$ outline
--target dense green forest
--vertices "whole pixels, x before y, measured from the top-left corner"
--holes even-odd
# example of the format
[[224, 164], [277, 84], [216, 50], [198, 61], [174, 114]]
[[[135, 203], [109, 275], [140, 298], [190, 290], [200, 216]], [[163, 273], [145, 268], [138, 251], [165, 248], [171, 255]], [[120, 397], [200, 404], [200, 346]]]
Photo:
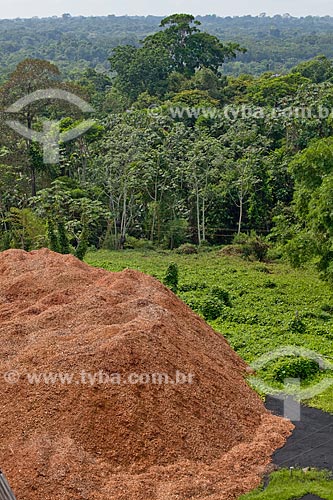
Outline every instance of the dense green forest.
[[[68, 75], [87, 67], [105, 71], [109, 69], [107, 61], [115, 46], [127, 44], [138, 46], [140, 40], [157, 31], [162, 18], [152, 16], [144, 17], [117, 17], [112, 15], [104, 17], [72, 17], [66, 13], [60, 18], [0, 20], [0, 52], [1, 74], [6, 76], [21, 61], [26, 58], [46, 59], [56, 64]], [[242, 73], [259, 74], [265, 71], [286, 72], [299, 63], [321, 54], [329, 58], [333, 57], [332, 33], [333, 25], [333, 17], [314, 17], [296, 18], [286, 15], [270, 17], [263, 15], [256, 17], [251, 16], [222, 18], [212, 15], [198, 18], [204, 30], [225, 42], [237, 42], [248, 49], [246, 53], [237, 58], [237, 61], [226, 62], [223, 68], [225, 73], [238, 75]]]
[[[205, 25], [219, 26], [219, 18], [205, 18], [203, 26], [190, 15], [178, 14], [162, 20], [158, 31], [145, 37], [142, 43], [136, 46], [129, 44], [132, 31], [135, 38], [139, 26], [152, 29], [157, 19], [104, 18], [18, 21], [3, 21], [8, 28], [15, 23], [23, 29], [36, 25], [55, 30], [53, 44], [69, 62], [72, 43], [57, 35], [55, 26], [62, 24], [79, 38], [84, 23], [105, 23], [105, 30], [99, 30], [98, 37], [107, 31], [108, 23], [119, 23], [117, 45], [111, 53], [103, 50], [90, 61], [108, 68], [112, 77], [89, 68], [70, 79], [62, 76], [56, 64], [40, 59], [24, 59], [4, 81], [0, 90], [1, 107], [3, 112], [18, 99], [38, 90], [52, 88], [73, 93], [90, 102], [95, 107], [94, 124], [87, 133], [74, 140], [61, 142], [59, 163], [44, 162], [42, 145], [31, 139], [25, 139], [8, 126], [9, 113], [4, 112], [1, 120], [0, 167], [0, 200], [1, 248], [23, 248], [28, 250], [45, 246], [64, 253], [72, 252], [82, 259], [88, 248], [118, 249], [126, 247], [157, 246], [171, 249], [186, 245], [184, 251], [191, 251], [191, 245], [228, 244], [235, 236], [238, 246], [264, 260], [269, 244], [274, 244], [276, 254], [286, 254], [295, 266], [314, 258], [324, 276], [333, 282], [333, 83], [333, 65], [329, 59], [315, 52], [316, 58], [298, 64], [285, 74], [265, 72], [260, 75], [225, 75], [220, 68], [247, 55], [245, 39], [222, 42], [204, 30]], [[44, 120], [60, 120], [60, 133], [70, 132], [85, 116], [72, 105], [50, 99], [29, 104], [18, 111], [16, 118], [29, 129], [42, 130]], [[321, 26], [319, 41], [330, 25], [330, 18], [297, 20], [286, 18], [269, 19], [237, 18], [238, 23], [251, 26], [272, 26], [273, 22], [286, 26]], [[15, 44], [25, 50], [27, 43], [18, 29], [12, 53], [13, 61], [18, 55]], [[34, 52], [40, 58], [50, 56], [46, 43], [44, 52]], [[44, 44], [46, 32], [39, 38], [39, 28], [34, 41]], [[308, 36], [306, 28], [300, 28], [303, 36]]]

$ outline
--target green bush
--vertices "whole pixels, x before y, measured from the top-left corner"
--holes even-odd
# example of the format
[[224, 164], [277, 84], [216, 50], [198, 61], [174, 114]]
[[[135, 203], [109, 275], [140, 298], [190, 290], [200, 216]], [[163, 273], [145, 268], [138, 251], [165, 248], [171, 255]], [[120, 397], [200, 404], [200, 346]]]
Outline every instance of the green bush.
[[256, 264], [255, 270], [262, 273], [267, 274], [271, 274], [271, 271], [270, 270], [266, 265], [262, 264], [258, 264], [257, 266]]
[[235, 244], [231, 244], [233, 245], [225, 245], [218, 253], [218, 255], [226, 256], [231, 257], [242, 257], [243, 255], [243, 250], [241, 245]]
[[230, 307], [231, 306], [231, 302], [229, 294], [229, 292], [225, 290], [218, 286], [214, 286], [210, 291], [210, 295], [214, 298], [221, 301], [223, 304]]
[[333, 305], [329, 304], [325, 303], [327, 304], [323, 304], [321, 308], [323, 311], [329, 314], [333, 314]]
[[52, 221], [48, 220], [47, 224], [47, 228], [48, 244], [50, 249], [55, 252], [59, 252], [60, 249], [59, 244], [58, 238], [55, 232], [54, 226]]
[[179, 286], [179, 291], [182, 292], [188, 292], [193, 291], [206, 289], [207, 287], [207, 286], [205, 283], [195, 282], [192, 283], [183, 283], [183, 284]]
[[283, 382], [287, 378], [298, 378], [302, 380], [310, 379], [316, 375], [320, 371], [320, 367], [316, 361], [305, 358], [299, 357], [297, 358], [285, 358], [277, 361], [271, 371], [272, 376], [275, 381], [279, 382]]
[[277, 284], [273, 281], [268, 279], [268, 280], [265, 281], [263, 285], [264, 288], [273, 289], [277, 287]]
[[11, 243], [11, 235], [10, 231], [4, 231], [0, 240], [0, 251], [4, 251], [10, 249]]
[[177, 218], [172, 220], [167, 223], [165, 228], [164, 235], [164, 247], [172, 250], [178, 247], [182, 244], [186, 242], [187, 237], [188, 233], [188, 223], [186, 219], [181, 218]]
[[196, 254], [198, 253], [198, 250], [196, 246], [192, 244], [188, 243], [186, 243], [181, 245], [176, 250], [175, 249], [176, 253], [185, 255]]
[[88, 234], [86, 229], [83, 229], [79, 243], [75, 251], [75, 255], [78, 259], [83, 260], [87, 252], [89, 247]]
[[304, 322], [302, 320], [300, 316], [296, 315], [288, 324], [288, 328], [291, 332], [295, 333], [299, 333], [302, 334], [306, 332], [306, 326]]
[[178, 267], [176, 263], [170, 263], [170, 265], [168, 266], [164, 280], [164, 284], [168, 287], [175, 293], [177, 292], [178, 288], [178, 283], [179, 279], [178, 275], [179, 275]]
[[138, 239], [132, 236], [127, 236], [124, 244], [124, 248], [127, 249], [144, 249], [142, 250], [148, 249], [146, 250], [154, 249], [154, 246], [152, 242], [148, 240], [144, 239]]
[[226, 307], [223, 301], [219, 299], [215, 298], [211, 296], [208, 296], [207, 298], [202, 301], [201, 305], [200, 310], [203, 316], [207, 321], [211, 321], [215, 320], [221, 316], [224, 309]]
[[252, 258], [261, 262], [265, 260], [267, 256], [268, 251], [270, 247], [265, 238], [262, 237], [253, 232], [249, 235], [245, 234], [240, 234], [235, 236], [233, 243], [237, 245], [241, 245], [242, 251], [244, 257], [250, 259]]
[[70, 247], [68, 237], [66, 232], [65, 225], [63, 221], [59, 221], [61, 222], [58, 222], [58, 233], [59, 249], [60, 253], [65, 254], [70, 254]]

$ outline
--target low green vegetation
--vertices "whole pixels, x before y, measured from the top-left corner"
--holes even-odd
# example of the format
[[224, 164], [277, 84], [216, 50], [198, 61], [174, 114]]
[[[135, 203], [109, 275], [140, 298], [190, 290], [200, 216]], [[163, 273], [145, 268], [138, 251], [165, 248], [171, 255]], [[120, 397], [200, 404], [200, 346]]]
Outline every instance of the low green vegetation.
[[272, 474], [268, 487], [264, 490], [263, 486], [256, 490], [248, 494], [241, 496], [239, 500], [297, 500], [308, 494], [316, 495], [326, 500], [333, 500], [333, 486], [332, 475], [325, 471], [309, 470], [305, 472], [302, 470], [281, 470]]
[[[241, 257], [224, 255], [223, 250], [207, 249], [191, 254], [181, 254], [174, 251], [153, 251], [144, 250], [106, 251], [89, 252], [86, 259], [89, 264], [112, 271], [120, 271], [126, 268], [133, 268], [154, 276], [164, 282], [167, 274], [172, 281], [170, 288], [175, 286], [175, 271], [178, 267], [178, 296], [212, 325], [214, 329], [222, 333], [242, 358], [251, 363], [264, 354], [286, 346], [296, 346], [314, 351], [333, 362], [333, 297], [329, 286], [319, 278], [315, 269], [309, 266], [297, 270], [282, 262], [261, 263], [257, 261], [245, 260]], [[278, 388], [284, 378], [293, 377], [301, 378], [305, 386], [315, 384], [325, 375], [314, 361], [300, 358], [293, 358], [286, 356], [265, 366], [260, 375], [271, 384]], [[333, 387], [307, 404], [333, 412]]]

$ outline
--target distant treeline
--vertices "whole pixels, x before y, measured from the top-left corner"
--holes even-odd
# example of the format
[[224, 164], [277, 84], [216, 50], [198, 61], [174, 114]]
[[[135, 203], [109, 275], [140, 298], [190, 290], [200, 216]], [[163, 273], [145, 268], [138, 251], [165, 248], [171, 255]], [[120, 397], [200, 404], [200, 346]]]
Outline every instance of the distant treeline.
[[[108, 60], [115, 46], [128, 44], [138, 46], [142, 39], [157, 31], [162, 18], [153, 16], [142, 17], [116, 16], [112, 15], [103, 17], [72, 17], [65, 13], [62, 17], [4, 20], [0, 20], [0, 78], [4, 79], [15, 67], [19, 62], [27, 58], [45, 59], [56, 63], [64, 73], [80, 71], [84, 68], [89, 67], [99, 70], [109, 70]], [[320, 54], [333, 59], [333, 16], [294, 18], [287, 14], [270, 17], [263, 15], [255, 17], [251, 16], [222, 18], [214, 15], [199, 17], [203, 30], [216, 36], [225, 42], [236, 42], [249, 50], [244, 54], [239, 54], [236, 61], [227, 62], [224, 66], [225, 73], [238, 75], [242, 73], [259, 74], [266, 71], [284, 73], [302, 61], [308, 60]]]

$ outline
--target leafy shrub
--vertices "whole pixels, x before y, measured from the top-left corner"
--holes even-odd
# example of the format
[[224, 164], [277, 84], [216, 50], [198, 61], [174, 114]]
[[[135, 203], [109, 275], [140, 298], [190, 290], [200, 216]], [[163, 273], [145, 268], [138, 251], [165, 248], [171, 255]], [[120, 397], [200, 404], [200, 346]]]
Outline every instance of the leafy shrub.
[[231, 302], [229, 294], [229, 292], [225, 290], [218, 286], [214, 286], [210, 291], [210, 295], [214, 298], [219, 300], [225, 305], [230, 307], [231, 306]]
[[302, 380], [310, 379], [316, 375], [320, 370], [318, 363], [314, 360], [309, 359], [301, 357], [296, 358], [285, 358], [277, 361], [271, 371], [272, 376], [275, 381], [279, 382], [283, 382], [287, 378], [298, 378]]
[[176, 252], [176, 253], [185, 255], [196, 254], [198, 253], [198, 250], [196, 246], [192, 244], [188, 243], [184, 243], [186, 244], [183, 244], [175, 250]]
[[274, 261], [281, 260], [283, 257], [283, 252], [282, 248], [277, 245], [268, 249], [268, 251], [266, 257], [268, 261]]
[[274, 281], [270, 280], [266, 280], [263, 285], [264, 288], [273, 289], [277, 287], [277, 285]]
[[59, 246], [59, 242], [57, 236], [55, 232], [54, 226], [51, 220], [48, 220], [47, 224], [47, 228], [48, 244], [50, 249], [55, 252], [59, 252], [60, 248]]
[[172, 250], [173, 249], [178, 247], [182, 244], [186, 242], [187, 237], [188, 233], [188, 223], [186, 219], [181, 218], [177, 218], [172, 220], [167, 223], [164, 232], [164, 247]]
[[333, 305], [329, 304], [323, 304], [321, 308], [322, 310], [323, 311], [329, 314], [333, 314]]
[[89, 246], [88, 235], [87, 230], [84, 229], [82, 232], [80, 240], [78, 245], [75, 251], [75, 255], [78, 259], [83, 260], [88, 250]]
[[262, 237], [253, 232], [252, 231], [250, 235], [244, 234], [237, 235], [234, 239], [234, 243], [240, 245], [242, 249], [242, 253], [245, 258], [253, 258], [261, 262], [265, 260], [267, 256], [267, 253], [270, 247], [266, 240]]
[[[46, 230], [45, 221], [37, 215], [29, 208], [20, 209], [13, 206], [7, 214], [5, 219], [7, 231], [6, 238], [2, 239], [2, 245], [8, 248], [19, 248], [28, 251], [40, 248], [47, 245]], [[2, 233], [2, 228], [0, 228], [0, 233]]]
[[262, 273], [267, 274], [271, 274], [271, 270], [266, 266], [262, 264], [258, 264], [257, 266], [256, 264], [255, 270]]
[[179, 291], [183, 292], [187, 292], [199, 290], [202, 290], [208, 287], [207, 286], [205, 283], [196, 282], [192, 282], [194, 283], [183, 283], [183, 284], [179, 286]]
[[[70, 247], [68, 238], [64, 222], [59, 220], [58, 225], [58, 235], [59, 249], [60, 253], [65, 254], [70, 254]], [[82, 259], [85, 256], [83, 255]]]
[[207, 297], [202, 301], [201, 306], [201, 312], [206, 320], [215, 320], [221, 316], [225, 310], [226, 307], [231, 307], [231, 302], [229, 294], [227, 291], [218, 286], [214, 286], [210, 291]]
[[199, 312], [201, 311], [201, 301], [195, 298], [191, 297], [184, 297], [183, 299], [186, 304], [194, 311]]
[[215, 298], [211, 296], [208, 296], [207, 298], [202, 301], [200, 310], [203, 316], [207, 321], [211, 320], [215, 320], [220, 317], [225, 307], [225, 305], [223, 301], [219, 299]]
[[302, 320], [300, 316], [296, 315], [288, 324], [288, 328], [291, 332], [295, 333], [299, 333], [302, 334], [306, 332], [306, 326], [304, 322]]
[[[214, 246], [213, 246], [206, 240], [202, 240], [198, 248], [199, 251], [202, 252], [210, 252], [214, 250]], [[215, 248], [216, 250], [216, 247]]]
[[178, 267], [176, 263], [170, 263], [170, 265], [168, 266], [164, 280], [164, 284], [168, 287], [175, 293], [177, 292], [178, 288], [179, 274]]
[[0, 240], [0, 251], [2, 251], [10, 249], [11, 241], [11, 234], [9, 231], [4, 231]]
[[138, 239], [132, 236], [127, 236], [124, 244], [124, 248], [127, 249], [153, 249], [154, 247], [153, 243], [151, 241], [144, 239]]
[[241, 257], [243, 254], [243, 250], [241, 245], [238, 245], [235, 244], [231, 245], [227, 245], [222, 248], [219, 252], [219, 255], [226, 256], [230, 256]]

